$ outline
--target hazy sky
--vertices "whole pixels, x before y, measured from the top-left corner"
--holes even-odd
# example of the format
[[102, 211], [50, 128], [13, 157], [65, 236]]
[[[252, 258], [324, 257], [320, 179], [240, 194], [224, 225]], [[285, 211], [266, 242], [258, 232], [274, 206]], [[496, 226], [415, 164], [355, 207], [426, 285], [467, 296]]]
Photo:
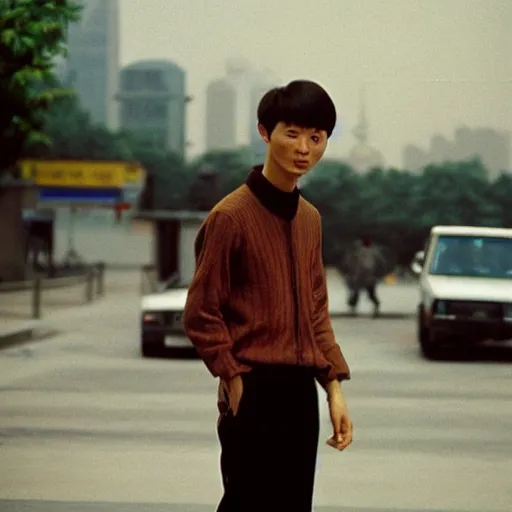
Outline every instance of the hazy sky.
[[458, 125], [489, 126], [512, 131], [512, 0], [167, 0], [119, 0], [121, 15], [121, 65], [148, 58], [169, 58], [187, 70], [188, 93], [196, 98], [189, 106], [188, 138], [194, 143], [194, 154], [204, 149], [204, 122], [205, 88], [209, 81], [224, 74], [225, 60], [232, 57], [246, 58], [257, 68], [270, 68], [283, 83], [296, 78], [313, 79], [325, 86], [336, 103], [343, 135], [330, 143], [329, 156], [344, 156], [355, 142], [351, 131], [357, 120], [359, 87], [365, 83], [371, 144], [382, 151], [388, 165], [402, 166], [402, 147], [409, 142], [427, 147], [432, 134], [438, 132], [450, 138]]

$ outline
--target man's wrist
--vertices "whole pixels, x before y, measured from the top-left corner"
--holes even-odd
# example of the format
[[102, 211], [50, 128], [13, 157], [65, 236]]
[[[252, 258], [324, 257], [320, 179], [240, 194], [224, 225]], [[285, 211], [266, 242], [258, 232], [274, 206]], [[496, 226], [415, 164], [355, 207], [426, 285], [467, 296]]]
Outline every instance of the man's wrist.
[[341, 384], [337, 379], [333, 379], [331, 380], [330, 380], [326, 383], [327, 399], [329, 402], [336, 399], [343, 399], [343, 395], [342, 391]]

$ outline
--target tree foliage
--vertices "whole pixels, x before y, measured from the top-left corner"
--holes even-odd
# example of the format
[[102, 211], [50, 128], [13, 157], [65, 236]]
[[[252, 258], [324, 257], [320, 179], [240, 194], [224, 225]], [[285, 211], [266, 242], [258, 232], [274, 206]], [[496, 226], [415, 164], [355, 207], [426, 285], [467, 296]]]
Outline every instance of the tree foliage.
[[34, 142], [49, 141], [43, 130], [44, 114], [58, 97], [66, 95], [68, 91], [47, 86], [53, 83], [53, 75], [54, 59], [59, 55], [65, 55], [65, 36], [68, 23], [79, 19], [80, 8], [68, 0], [9, 0], [0, 3], [0, 105], [0, 134], [2, 150], [0, 154], [0, 172], [11, 170], [22, 154], [26, 146]]
[[94, 124], [86, 111], [82, 109], [76, 96], [70, 95], [55, 100], [43, 117], [42, 130], [49, 142], [32, 144], [25, 152], [26, 156], [37, 158], [43, 158], [84, 160], [131, 160], [133, 157], [129, 142], [123, 134], [113, 133], [103, 126]]
[[[324, 160], [310, 173], [301, 185], [303, 196], [314, 204], [322, 214], [324, 233], [324, 259], [328, 265], [339, 265], [347, 248], [360, 236], [369, 236], [386, 250], [392, 263], [408, 265], [416, 251], [422, 248], [431, 227], [438, 224], [457, 224], [512, 227], [512, 174], [503, 172], [500, 176], [491, 177], [479, 159], [464, 161], [429, 165], [421, 172], [393, 169], [374, 169], [364, 174], [358, 173], [344, 163], [336, 160]], [[30, 156], [54, 158], [113, 160], [134, 160], [140, 162], [150, 176], [140, 205], [144, 209], [194, 209], [199, 204], [213, 204], [246, 181], [251, 163], [250, 153], [245, 150], [209, 152], [187, 163], [178, 155], [149, 146], [135, 135], [127, 133], [112, 133], [104, 128], [91, 124], [89, 117], [81, 108], [76, 98], [69, 97], [56, 100], [44, 116], [42, 128], [53, 143], [49, 145], [34, 145]], [[216, 173], [218, 180], [212, 180], [211, 176]]]
[[303, 192], [304, 196], [317, 206], [323, 216], [325, 241], [324, 248], [325, 259], [330, 264], [338, 265], [347, 246], [360, 236], [369, 236], [392, 253], [397, 264], [406, 265], [410, 262], [415, 252], [422, 248], [430, 228], [437, 224], [512, 227], [510, 200], [512, 196], [512, 174], [504, 173], [492, 180], [479, 159], [465, 161], [431, 165], [419, 173], [391, 169], [387, 170], [376, 169], [365, 174], [356, 174], [342, 163], [326, 162], [314, 171]]
[[207, 152], [194, 160], [189, 166], [188, 171], [195, 181], [200, 173], [205, 171], [217, 174], [218, 178], [218, 186], [215, 199], [219, 200], [244, 182], [249, 171], [250, 165], [250, 155], [244, 149], [228, 151], [229, 150]]
[[143, 209], [186, 209], [188, 205], [187, 200], [187, 193], [192, 185], [193, 176], [188, 171], [184, 161], [180, 156], [172, 152], [163, 150], [156, 150], [151, 147], [147, 147], [144, 142], [131, 135], [125, 135], [128, 144], [132, 152], [133, 159], [139, 162], [145, 169], [148, 174], [147, 184], [143, 199]]

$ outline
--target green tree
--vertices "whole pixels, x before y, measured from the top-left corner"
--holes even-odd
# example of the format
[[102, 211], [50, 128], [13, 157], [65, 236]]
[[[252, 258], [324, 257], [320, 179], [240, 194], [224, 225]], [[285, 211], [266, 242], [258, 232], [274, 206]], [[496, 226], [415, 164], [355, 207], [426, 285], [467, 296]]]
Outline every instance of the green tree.
[[501, 227], [512, 228], [512, 174], [503, 172], [490, 186], [488, 199], [490, 204], [494, 206], [498, 210], [499, 224]]
[[487, 171], [478, 158], [466, 161], [431, 165], [426, 167], [418, 182], [414, 195], [415, 199], [414, 204], [415, 210], [413, 216], [421, 226], [431, 226], [437, 224], [444, 224], [455, 225], [459, 224], [492, 226], [500, 223], [499, 212], [494, 204], [489, 200], [488, 193], [490, 182]]
[[243, 149], [237, 150], [216, 151], [208, 152], [193, 161], [189, 167], [189, 171], [194, 181], [199, 173], [202, 169], [208, 169], [218, 174], [219, 178], [219, 199], [231, 192], [244, 183], [247, 178], [251, 164], [250, 154]]
[[323, 251], [326, 264], [333, 265], [339, 265], [348, 246], [358, 235], [360, 229], [358, 225], [359, 221], [361, 186], [361, 178], [347, 165], [334, 160], [325, 160], [316, 167], [306, 179], [301, 191], [304, 198], [314, 204], [322, 215], [323, 229]]
[[421, 174], [393, 169], [375, 169], [363, 174], [354, 173], [350, 168], [337, 161], [323, 161], [309, 176], [302, 194], [319, 209], [323, 217], [324, 237], [324, 255], [327, 264], [339, 265], [348, 246], [359, 236], [370, 236], [389, 253], [390, 260], [400, 265], [408, 265], [416, 251], [422, 247], [431, 227], [436, 224], [461, 224], [495, 226], [512, 224], [512, 215], [509, 205], [512, 194], [512, 179], [505, 173], [492, 184], [486, 170], [479, 159], [465, 161], [430, 165]]
[[95, 125], [91, 122], [90, 117], [81, 107], [76, 96], [69, 96], [56, 100], [45, 114], [42, 129], [50, 141], [44, 144], [40, 143], [32, 145], [27, 151], [27, 156], [38, 158], [70, 159], [79, 160], [123, 160], [127, 161], [133, 158], [129, 143], [124, 134], [117, 134], [100, 125]]
[[305, 179], [306, 181], [302, 188], [302, 192], [305, 198], [314, 203], [322, 215], [335, 215], [341, 217], [353, 217], [359, 206], [360, 186], [360, 180], [358, 175], [347, 165], [334, 160], [325, 160], [317, 165]]
[[163, 150], [159, 150], [145, 144], [144, 141], [131, 134], [121, 135], [130, 149], [133, 159], [139, 162], [145, 169], [148, 174], [146, 185], [141, 201], [141, 209], [157, 209], [176, 210], [188, 208], [188, 194], [193, 182], [193, 177], [181, 156], [175, 153]]
[[10, 0], [0, 3], [0, 103], [0, 137], [2, 144], [0, 155], [0, 172], [12, 171], [27, 145], [37, 141], [49, 141], [43, 131], [45, 113], [57, 97], [67, 94], [63, 89], [42, 87], [43, 82], [51, 82], [55, 57], [65, 53], [65, 36], [68, 23], [79, 18], [80, 8], [68, 0]]

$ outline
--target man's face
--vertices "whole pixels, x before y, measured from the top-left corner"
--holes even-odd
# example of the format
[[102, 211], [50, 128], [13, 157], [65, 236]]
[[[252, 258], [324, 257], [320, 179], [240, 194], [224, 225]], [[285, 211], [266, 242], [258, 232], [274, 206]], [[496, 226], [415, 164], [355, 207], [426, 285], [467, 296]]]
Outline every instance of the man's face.
[[299, 178], [307, 173], [321, 158], [326, 150], [328, 139], [326, 131], [309, 128], [305, 128], [294, 125], [288, 125], [280, 121], [269, 138], [265, 129], [260, 124], [259, 128], [261, 136], [268, 144], [268, 150], [270, 158], [275, 163], [285, 172]]

